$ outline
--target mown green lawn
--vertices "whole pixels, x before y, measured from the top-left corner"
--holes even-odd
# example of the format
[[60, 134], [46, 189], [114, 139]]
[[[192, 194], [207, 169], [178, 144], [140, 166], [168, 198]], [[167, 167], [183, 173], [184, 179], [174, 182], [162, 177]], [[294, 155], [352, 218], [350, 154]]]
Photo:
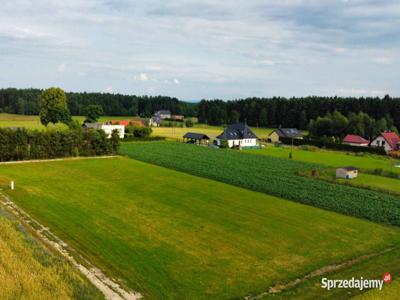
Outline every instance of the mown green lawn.
[[[319, 164], [332, 167], [353, 166], [365, 169], [381, 169], [398, 173], [400, 174], [400, 167], [393, 167], [397, 164], [400, 165], [400, 161], [394, 161], [385, 156], [372, 155], [366, 154], [363, 156], [356, 156], [355, 154], [337, 151], [332, 151], [319, 149], [315, 151], [302, 150], [302, 149], [295, 147], [293, 151], [293, 160], [295, 160]], [[276, 147], [269, 145], [266, 148], [258, 150], [248, 150], [245, 152], [283, 158], [288, 158], [292, 147], [287, 146], [283, 147]]]
[[[377, 300], [397, 300], [400, 292], [400, 285], [398, 279], [400, 275], [400, 249], [398, 248], [392, 251], [372, 257], [350, 266], [347, 266], [339, 270], [311, 278], [300, 284], [294, 287], [276, 294], [269, 294], [261, 298], [264, 300], [279, 300], [294, 299], [298, 300], [315, 299], [338, 299]], [[365, 279], [382, 279], [384, 274], [390, 272], [394, 281], [389, 284], [384, 284], [382, 290], [376, 289], [369, 289], [361, 291], [358, 289], [341, 289], [339, 288], [327, 290], [321, 287], [321, 282], [324, 277], [331, 280], [342, 279], [352, 279], [352, 277], [359, 279], [362, 277]]]
[[400, 232], [398, 228], [388, 227], [326, 211], [186, 174], [126, 158], [115, 158], [27, 164], [0, 165], [0, 179], [3, 183], [13, 179], [16, 184], [16, 191], [5, 190], [10, 197], [37, 219], [51, 228], [54, 232], [114, 278], [121, 278], [125, 284], [134, 290], [143, 293], [146, 299], [216, 299], [237, 297], [264, 290], [268, 286], [292, 279], [328, 264], [337, 263], [362, 254], [379, 250], [400, 243]]

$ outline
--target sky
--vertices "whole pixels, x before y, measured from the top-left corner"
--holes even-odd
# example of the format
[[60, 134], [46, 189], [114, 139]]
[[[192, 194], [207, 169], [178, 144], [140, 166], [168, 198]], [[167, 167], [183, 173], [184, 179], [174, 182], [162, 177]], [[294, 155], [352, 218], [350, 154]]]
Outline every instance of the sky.
[[143, 95], [166, 95], [189, 101], [204, 99], [232, 99], [257, 96], [261, 97], [282, 96], [286, 97], [315, 95], [328, 96], [400, 96], [400, 0], [237, 0], [233, 1], [209, 0], [196, 1], [188, 0], [67, 0], [0, 0], [0, 87], [39, 88], [58, 86], [68, 91], [104, 92]]

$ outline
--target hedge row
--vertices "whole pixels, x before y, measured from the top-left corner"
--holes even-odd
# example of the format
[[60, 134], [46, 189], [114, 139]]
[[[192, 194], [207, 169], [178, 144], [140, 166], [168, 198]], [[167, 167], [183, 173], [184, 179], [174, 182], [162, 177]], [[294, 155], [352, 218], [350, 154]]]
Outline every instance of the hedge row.
[[87, 131], [82, 131], [81, 129], [77, 129], [38, 131], [29, 131], [23, 128], [14, 130], [6, 128], [0, 128], [0, 161], [26, 160], [33, 159], [41, 159], [78, 156], [87, 156], [106, 155], [118, 152], [119, 140], [114, 138], [108, 139], [104, 131], [91, 129]]

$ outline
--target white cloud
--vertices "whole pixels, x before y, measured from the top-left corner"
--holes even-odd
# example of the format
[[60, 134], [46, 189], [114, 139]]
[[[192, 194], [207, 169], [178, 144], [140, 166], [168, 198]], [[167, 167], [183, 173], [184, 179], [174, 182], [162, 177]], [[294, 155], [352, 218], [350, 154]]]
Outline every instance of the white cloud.
[[59, 73], [64, 73], [66, 70], [66, 65], [67, 64], [63, 63], [59, 65], [57, 69]]
[[149, 80], [149, 76], [145, 73], [141, 73], [139, 74], [134, 76], [134, 80], [137, 81], [147, 81]]
[[180, 81], [177, 79], [175, 79], [173, 80], [174, 84], [180, 84]]

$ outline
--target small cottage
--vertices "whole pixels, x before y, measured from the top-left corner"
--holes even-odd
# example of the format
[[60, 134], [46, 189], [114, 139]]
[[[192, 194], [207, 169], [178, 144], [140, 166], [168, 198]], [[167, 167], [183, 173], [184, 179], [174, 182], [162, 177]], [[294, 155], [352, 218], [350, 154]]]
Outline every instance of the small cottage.
[[343, 141], [343, 144], [345, 144], [353, 146], [367, 147], [369, 143], [369, 141], [358, 135], [357, 135], [350, 134], [346, 135]]
[[223, 140], [227, 142], [229, 148], [236, 147], [244, 148], [247, 147], [253, 147], [257, 146], [257, 141], [258, 137], [253, 133], [246, 123], [236, 123], [238, 124], [233, 124], [227, 127], [220, 135], [216, 137], [217, 146], [221, 146], [223, 144]]
[[336, 178], [352, 179], [357, 177], [358, 175], [358, 169], [354, 167], [348, 166], [350, 167], [343, 167], [336, 169]]
[[268, 138], [268, 142], [274, 143], [278, 142], [280, 138], [288, 138], [301, 139], [303, 138], [303, 134], [296, 128], [278, 128], [269, 134]]

